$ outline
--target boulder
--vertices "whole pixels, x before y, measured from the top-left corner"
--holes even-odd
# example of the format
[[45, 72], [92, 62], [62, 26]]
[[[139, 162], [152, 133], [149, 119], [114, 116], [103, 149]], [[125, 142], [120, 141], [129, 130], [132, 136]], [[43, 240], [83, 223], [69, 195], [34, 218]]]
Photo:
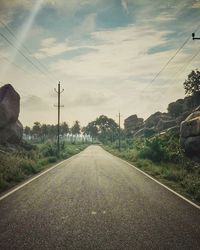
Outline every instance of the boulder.
[[19, 95], [10, 84], [7, 84], [0, 88], [0, 128], [4, 128], [7, 124], [15, 123], [18, 119], [20, 108], [20, 97]]
[[169, 132], [171, 134], [178, 136], [180, 135], [180, 126], [176, 126], [172, 127], [171, 126], [168, 130], [167, 128], [167, 132]]
[[171, 116], [175, 118], [176, 118], [182, 114], [183, 112], [183, 106], [184, 100], [182, 99], [180, 99], [175, 102], [170, 103], [168, 106], [168, 111]]
[[185, 118], [186, 120], [187, 118], [191, 113], [191, 111], [187, 111], [183, 113], [178, 117], [177, 117], [176, 121], [179, 126], [183, 120], [184, 122]]
[[127, 135], [133, 135], [136, 131], [140, 130], [143, 126], [144, 122], [143, 118], [138, 118], [137, 115], [133, 115], [131, 116], [130, 116], [126, 119], [124, 121], [124, 125], [125, 131]]
[[12, 123], [8, 125], [4, 128], [0, 129], [0, 144], [10, 143], [13, 144], [17, 144], [21, 141], [23, 134], [23, 128], [22, 124], [18, 121], [14, 123]]
[[199, 136], [200, 134], [200, 116], [189, 120], [187, 119], [183, 122], [181, 123], [180, 134], [181, 137], [186, 138], [193, 136]]
[[171, 128], [177, 125], [176, 120], [165, 120], [161, 119], [158, 123], [156, 127], [156, 130], [160, 132], [161, 131]]
[[160, 120], [166, 121], [167, 120], [172, 120], [171, 116], [170, 115], [166, 113], [157, 112], [153, 114], [145, 120], [145, 127], [148, 128], [156, 128]]
[[188, 121], [198, 117], [200, 117], [200, 111], [196, 111], [192, 113], [186, 118], [186, 121]]
[[190, 155], [194, 156], [199, 157], [200, 151], [200, 136], [192, 136], [194, 137], [189, 137], [184, 140], [184, 146], [185, 152], [189, 155]]
[[196, 108], [193, 113], [192, 113], [181, 123], [180, 130], [180, 143], [181, 145], [184, 149], [187, 154], [192, 156], [196, 156], [196, 157], [200, 156], [200, 112], [198, 108]]

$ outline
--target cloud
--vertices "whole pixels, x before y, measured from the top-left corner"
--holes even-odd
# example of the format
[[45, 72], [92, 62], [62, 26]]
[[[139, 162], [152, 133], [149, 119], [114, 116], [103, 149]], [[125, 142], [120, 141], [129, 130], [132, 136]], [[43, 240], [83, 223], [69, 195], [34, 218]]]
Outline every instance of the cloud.
[[75, 48], [69, 47], [67, 41], [63, 42], [57, 42], [56, 38], [50, 37], [41, 41], [41, 47], [38, 52], [35, 53], [34, 56], [39, 59], [40, 59], [48, 57], [52, 57], [65, 53], [67, 51], [69, 51]]
[[111, 30], [100, 31], [92, 33], [93, 45], [88, 46], [95, 51], [77, 57], [72, 60], [67, 60], [61, 59], [51, 65], [51, 69], [56, 72], [60, 72], [69, 76], [73, 76], [84, 79], [102, 79], [102, 81], [108, 80], [109, 78], [116, 79], [117, 81], [128, 78], [132, 76], [137, 77], [143, 70], [143, 75], [148, 74], [148, 77], [155, 69], [155, 65], [160, 66], [160, 58], [164, 63], [165, 59], [164, 57], [165, 53], [158, 55], [149, 55], [148, 50], [154, 46], [162, 45], [166, 43], [166, 35], [170, 33], [169, 31], [159, 31], [144, 27], [128, 26], [130, 27], [119, 28]]
[[20, 1], [16, 0], [9, 1], [5, 0], [1, 0], [0, 3], [0, 22], [3, 22], [1, 23], [0, 24], [0, 28], [4, 26], [5, 23], [6, 25], [12, 22], [13, 21], [13, 17], [17, 8], [26, 9], [30, 6], [30, 2], [28, 0], [24, 0]]
[[123, 8], [126, 12], [128, 15], [129, 11], [128, 9], [128, 5], [126, 1], [127, 0], [121, 0], [121, 3]]
[[22, 109], [30, 111], [39, 112], [43, 111], [47, 111], [49, 110], [49, 106], [47, 102], [44, 101], [44, 99], [34, 95], [31, 95], [23, 97], [21, 103]]
[[199, 9], [200, 7], [200, 1], [196, 1], [196, 2], [192, 4], [191, 8], [195, 9]]
[[84, 39], [82, 38], [86, 36], [91, 34], [90, 33], [95, 31], [96, 27], [96, 13], [92, 13], [88, 15], [82, 20], [82, 21], [80, 25], [74, 27], [74, 31], [72, 32], [70, 40], [71, 39]]
[[67, 101], [65, 102], [68, 107], [86, 107], [90, 106], [94, 107], [107, 104], [115, 96], [112, 94], [99, 92], [95, 91], [91, 91], [85, 92], [83, 91], [78, 95], [74, 97], [68, 97], [63, 99]]

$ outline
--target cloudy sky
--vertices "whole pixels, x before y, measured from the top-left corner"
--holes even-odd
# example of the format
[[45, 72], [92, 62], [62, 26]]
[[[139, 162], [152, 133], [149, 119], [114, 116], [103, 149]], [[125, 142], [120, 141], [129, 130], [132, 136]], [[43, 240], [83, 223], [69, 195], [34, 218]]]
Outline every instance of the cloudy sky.
[[[11, 83], [21, 95], [21, 108], [20, 119], [24, 125], [32, 125], [35, 120], [44, 123], [56, 123], [56, 94], [54, 90], [60, 80], [63, 89], [62, 98], [62, 121], [66, 121], [71, 125], [74, 120], [79, 120], [83, 126], [101, 114], [117, 119], [116, 115], [120, 111], [124, 118], [136, 113], [139, 117], [146, 118], [155, 111], [166, 111], [168, 103], [184, 97], [183, 82], [192, 69], [199, 68], [200, 56], [200, 41], [191, 41], [191, 33], [195, 31], [200, 37], [200, 1], [192, 0], [80, 0], [0, 0], [0, 84]], [[156, 75], [187, 39], [189, 39], [183, 48], [156, 80], [152, 81]]]

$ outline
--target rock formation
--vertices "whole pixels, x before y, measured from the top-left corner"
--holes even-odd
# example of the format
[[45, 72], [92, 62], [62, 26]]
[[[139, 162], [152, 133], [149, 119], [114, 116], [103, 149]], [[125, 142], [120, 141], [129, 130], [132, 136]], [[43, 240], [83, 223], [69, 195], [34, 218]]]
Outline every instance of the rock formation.
[[199, 155], [200, 157], [200, 105], [198, 108], [193, 111], [186, 119], [186, 120], [181, 123], [180, 134], [180, 142], [182, 146], [187, 154], [192, 156], [196, 155], [197, 156]]
[[137, 115], [134, 115], [130, 116], [126, 119], [124, 121], [124, 125], [125, 131], [127, 135], [134, 135], [137, 131], [143, 127], [144, 122], [143, 118], [138, 118]]
[[[175, 123], [170, 115], [166, 113], [157, 112], [153, 114], [145, 120], [145, 127], [148, 128], [152, 128], [158, 131], [161, 131], [170, 127], [170, 126], [174, 126]], [[169, 123], [170, 121], [170, 125]]]
[[193, 112], [194, 109], [200, 105], [200, 92], [196, 92], [194, 95], [185, 97], [184, 99], [178, 99], [177, 101], [173, 102], [168, 105], [168, 111], [169, 115], [175, 119], [176, 119], [178, 125], [187, 118], [190, 113]]
[[20, 97], [19, 95], [10, 84], [7, 84], [0, 88], [0, 144], [10, 143], [15, 144], [19, 143], [21, 141], [23, 133], [23, 128], [22, 124], [18, 121], [18, 118], [20, 110]]

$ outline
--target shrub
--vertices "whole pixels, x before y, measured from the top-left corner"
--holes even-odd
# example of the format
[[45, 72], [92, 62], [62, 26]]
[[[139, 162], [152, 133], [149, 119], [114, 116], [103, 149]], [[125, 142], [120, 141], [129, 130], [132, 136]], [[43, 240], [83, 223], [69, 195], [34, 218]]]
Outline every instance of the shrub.
[[46, 157], [51, 156], [56, 156], [57, 154], [57, 148], [55, 143], [49, 143], [49, 142], [45, 144], [41, 147], [41, 151], [43, 155], [44, 156]]
[[48, 162], [51, 163], [55, 163], [57, 160], [58, 159], [54, 156], [50, 156], [52, 157], [48, 157]]
[[146, 143], [145, 143], [143, 148], [140, 150], [139, 155], [140, 158], [147, 158], [155, 162], [160, 162], [164, 157], [165, 152], [163, 148], [163, 146], [160, 140], [156, 137], [151, 140], [146, 140]]
[[164, 171], [163, 177], [167, 180], [171, 181], [178, 182], [182, 181], [184, 178], [184, 174], [183, 172], [170, 169], [171, 170], [168, 170]]

